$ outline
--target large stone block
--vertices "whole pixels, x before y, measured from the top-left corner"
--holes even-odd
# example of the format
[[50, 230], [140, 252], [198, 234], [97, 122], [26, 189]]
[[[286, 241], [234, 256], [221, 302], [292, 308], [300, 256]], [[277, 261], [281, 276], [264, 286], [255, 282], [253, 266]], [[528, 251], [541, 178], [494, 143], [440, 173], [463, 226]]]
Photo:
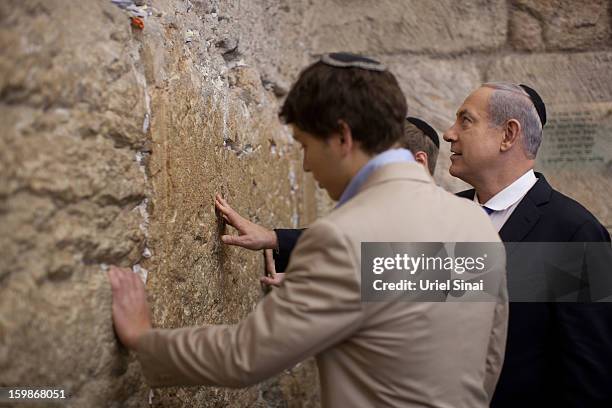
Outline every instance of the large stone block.
[[606, 0], [590, 0], [577, 2], [572, 0], [516, 0], [514, 5], [524, 12], [511, 13], [511, 25], [514, 29], [513, 36], [516, 46], [523, 48], [534, 40], [538, 43], [541, 39], [537, 35], [538, 29], [534, 20], [540, 21], [538, 25], [541, 30], [541, 34], [547, 49], [560, 49], [571, 50], [590, 49], [609, 45], [611, 40], [610, 19], [609, 9], [610, 3]]
[[117, 348], [110, 319], [110, 297], [108, 283], [100, 268], [101, 263], [137, 263], [141, 258], [146, 236], [140, 227], [142, 218], [137, 208], [146, 196], [145, 180], [134, 154], [146, 144], [142, 126], [145, 114], [144, 91], [138, 80], [143, 75], [133, 63], [130, 45], [108, 39], [120, 28], [112, 24], [112, 14], [105, 14], [105, 6], [99, 2], [80, 2], [68, 6], [60, 1], [11, 1], [0, 4], [2, 56], [0, 66], [0, 144], [1, 180], [0, 243], [4, 249], [0, 273], [0, 385], [49, 385], [63, 388], [73, 396], [73, 406], [100, 406], [113, 399], [121, 400], [125, 406], [139, 406], [146, 398], [147, 388], [141, 381], [135, 362]]
[[514, 8], [510, 10], [509, 32], [510, 42], [514, 48], [519, 50], [534, 51], [541, 50], [545, 48], [542, 30], [542, 23], [538, 19], [528, 12]]
[[495, 49], [505, 44], [507, 31], [507, 9], [506, 2], [501, 0], [489, 1], [482, 0], [472, 1], [461, 1], [443, 0], [426, 2], [417, 0], [401, 1], [389, 0], [374, 2], [363, 0], [317, 0], [315, 4], [311, 16], [313, 52], [320, 53], [341, 50], [375, 55], [385, 53], [414, 52], [448, 53], [478, 50], [482, 51]]
[[486, 81], [492, 81], [499, 80], [519, 83], [532, 84], [542, 96], [545, 102], [557, 104], [562, 103], [601, 102], [611, 101], [612, 95], [612, 75], [609, 68], [612, 63], [612, 52], [591, 52], [564, 54], [509, 55], [502, 58], [495, 59], [486, 73]]

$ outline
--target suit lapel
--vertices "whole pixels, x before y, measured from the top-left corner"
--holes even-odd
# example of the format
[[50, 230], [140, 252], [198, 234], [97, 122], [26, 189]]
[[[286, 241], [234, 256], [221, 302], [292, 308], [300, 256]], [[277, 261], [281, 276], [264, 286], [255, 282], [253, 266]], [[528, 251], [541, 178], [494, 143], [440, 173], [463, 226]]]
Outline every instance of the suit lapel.
[[515, 210], [503, 226], [499, 233], [501, 240], [505, 244], [507, 256], [514, 252], [514, 251], [518, 245], [533, 228], [539, 219], [541, 214], [534, 202], [526, 195], [521, 201]]
[[542, 215], [542, 211], [538, 207], [549, 202], [552, 191], [552, 189], [542, 174], [535, 173], [538, 180], [521, 201], [499, 232], [502, 241], [507, 242], [519, 242], [525, 240], [525, 238], [534, 227]]
[[539, 219], [542, 214], [536, 205], [527, 194], [521, 201], [515, 210], [503, 226], [499, 233], [499, 234], [503, 242], [517, 242], [522, 241], [524, 237], [528, 234]]

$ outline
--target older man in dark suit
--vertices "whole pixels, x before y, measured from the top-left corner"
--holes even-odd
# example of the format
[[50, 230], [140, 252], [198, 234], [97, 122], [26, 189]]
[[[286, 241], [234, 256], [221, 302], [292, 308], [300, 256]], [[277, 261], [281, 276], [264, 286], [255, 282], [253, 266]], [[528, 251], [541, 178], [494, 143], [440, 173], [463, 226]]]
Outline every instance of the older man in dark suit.
[[[468, 96], [457, 112], [455, 124], [444, 133], [444, 139], [451, 143], [451, 174], [470, 184], [475, 188], [458, 194], [483, 206], [504, 242], [610, 242], [609, 233], [589, 211], [575, 201], [553, 189], [542, 175], [533, 171], [536, 154], [542, 138], [542, 128], [546, 121], [545, 105], [535, 90], [527, 86], [502, 83], [489, 83], [482, 86]], [[504, 366], [491, 407], [589, 407], [612, 406], [612, 305], [603, 303], [511, 303], [507, 346]], [[520, 287], [515, 283], [509, 256], [508, 280], [510, 299], [513, 299], [512, 287]]]

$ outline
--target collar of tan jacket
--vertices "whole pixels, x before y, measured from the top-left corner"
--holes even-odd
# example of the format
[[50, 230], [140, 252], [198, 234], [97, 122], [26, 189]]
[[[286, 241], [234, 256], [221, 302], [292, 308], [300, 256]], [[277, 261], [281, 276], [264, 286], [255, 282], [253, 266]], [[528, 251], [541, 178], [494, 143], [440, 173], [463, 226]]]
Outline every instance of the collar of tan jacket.
[[373, 186], [397, 180], [410, 180], [415, 182], [430, 183], [435, 184], [434, 180], [424, 167], [424, 166], [416, 162], [398, 162], [386, 165], [373, 172], [370, 176], [363, 184], [359, 190], [358, 194], [363, 191]]
[[399, 162], [414, 162], [415, 160], [410, 150], [402, 148], [390, 149], [383, 152], [370, 159], [357, 173], [350, 181], [344, 190], [336, 206], [339, 207], [348, 201], [360, 191], [361, 186], [377, 169], [389, 164]]

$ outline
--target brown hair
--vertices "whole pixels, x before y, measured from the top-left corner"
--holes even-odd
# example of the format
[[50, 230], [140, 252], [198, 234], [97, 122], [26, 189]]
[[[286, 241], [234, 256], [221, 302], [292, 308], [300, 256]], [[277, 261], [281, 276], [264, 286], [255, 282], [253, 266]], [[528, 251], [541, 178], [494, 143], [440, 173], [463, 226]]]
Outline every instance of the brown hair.
[[350, 128], [354, 139], [360, 142], [363, 150], [373, 154], [386, 150], [401, 138], [404, 132], [404, 123], [407, 109], [406, 100], [395, 77], [388, 71], [376, 71], [352, 67], [345, 68], [333, 67], [319, 61], [311, 65], [302, 71], [298, 79], [291, 89], [278, 115], [286, 123], [295, 125], [302, 130], [322, 139], [328, 138], [332, 132], [339, 131], [339, 120], [343, 120]]
[[426, 153], [428, 157], [428, 167], [429, 171], [433, 176], [436, 165], [437, 157], [439, 152], [439, 148], [434, 143], [431, 138], [426, 136], [424, 132], [408, 121], [405, 121], [405, 129], [403, 137], [399, 141], [400, 146], [410, 150], [415, 155], [418, 151], [422, 151]]

